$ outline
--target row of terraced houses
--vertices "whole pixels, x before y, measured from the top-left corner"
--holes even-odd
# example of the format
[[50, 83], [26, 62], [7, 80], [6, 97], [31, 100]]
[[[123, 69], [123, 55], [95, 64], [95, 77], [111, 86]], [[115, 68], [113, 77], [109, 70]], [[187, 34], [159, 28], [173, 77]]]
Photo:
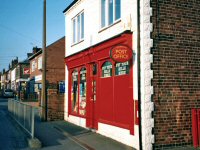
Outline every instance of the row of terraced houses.
[[[116, 140], [137, 149], [149, 150], [154, 149], [159, 149], [189, 145], [200, 146], [200, 135], [198, 131], [199, 116], [196, 112], [200, 112], [200, 25], [200, 1], [195, 0], [187, 1], [168, 0], [164, 1], [150, 0], [74, 0], [63, 12], [65, 16], [65, 37], [48, 46], [47, 53], [47, 80], [48, 115], [49, 120], [62, 119]], [[36, 51], [28, 57], [30, 65], [30, 76], [25, 80], [29, 93], [28, 99], [38, 98], [40, 103], [41, 78], [41, 64], [42, 60], [40, 57], [42, 50], [38, 48], [34, 48]], [[1, 78], [7, 73], [15, 70], [12, 66], [10, 71], [3, 71]], [[1, 88], [5, 83], [1, 80]], [[31, 91], [38, 95], [30, 95]]]

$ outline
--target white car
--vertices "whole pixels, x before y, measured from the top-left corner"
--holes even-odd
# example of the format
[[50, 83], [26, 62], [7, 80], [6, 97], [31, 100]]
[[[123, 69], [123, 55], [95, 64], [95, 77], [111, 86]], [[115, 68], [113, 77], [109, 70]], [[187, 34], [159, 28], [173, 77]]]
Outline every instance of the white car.
[[6, 89], [5, 91], [4, 89], [3, 96], [4, 97], [14, 97], [14, 91], [10, 89]]

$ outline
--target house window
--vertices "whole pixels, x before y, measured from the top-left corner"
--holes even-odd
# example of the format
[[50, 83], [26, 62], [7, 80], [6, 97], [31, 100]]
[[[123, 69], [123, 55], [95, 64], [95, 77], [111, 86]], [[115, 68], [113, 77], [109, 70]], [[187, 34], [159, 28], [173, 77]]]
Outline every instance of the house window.
[[72, 43], [74, 44], [79, 42], [83, 40], [84, 38], [84, 12], [81, 12], [81, 13], [77, 15], [77, 16], [72, 19], [73, 32], [72, 36], [73, 34], [73, 38]]
[[31, 68], [32, 72], [34, 72], [36, 68], [36, 62], [34, 61], [33, 60]]
[[111, 25], [116, 21], [121, 18], [121, 0], [101, 0], [101, 28]]
[[112, 63], [108, 61], [106, 61], [102, 66], [102, 77], [106, 77], [104, 78], [108, 77], [111, 77], [112, 75]]
[[42, 69], [42, 56], [38, 58], [38, 70], [41, 69]]

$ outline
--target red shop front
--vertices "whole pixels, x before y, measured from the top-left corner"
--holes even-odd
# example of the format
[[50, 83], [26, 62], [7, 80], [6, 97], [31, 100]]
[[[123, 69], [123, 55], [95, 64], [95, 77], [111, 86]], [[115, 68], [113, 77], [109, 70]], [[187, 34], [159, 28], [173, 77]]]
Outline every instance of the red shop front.
[[134, 112], [133, 89], [133, 63], [132, 56], [127, 62], [117, 62], [110, 57], [110, 53], [111, 49], [117, 45], [124, 45], [132, 49], [132, 33], [123, 33], [113, 38], [100, 43], [96, 45], [71, 56], [66, 57], [65, 60], [68, 70], [68, 109], [69, 115], [84, 118], [86, 119], [86, 127], [91, 128], [98, 130], [98, 123], [106, 124], [130, 130], [130, 134], [134, 134]]

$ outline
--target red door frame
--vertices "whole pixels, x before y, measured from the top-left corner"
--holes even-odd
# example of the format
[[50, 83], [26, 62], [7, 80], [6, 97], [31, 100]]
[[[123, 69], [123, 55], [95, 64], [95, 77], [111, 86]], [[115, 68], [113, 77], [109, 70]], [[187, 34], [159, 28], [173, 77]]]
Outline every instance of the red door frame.
[[[98, 125], [97, 104], [98, 99], [97, 98], [98, 88], [97, 84], [98, 86], [98, 73], [95, 75], [93, 75], [93, 64], [99, 65], [96, 63], [98, 62], [92, 62], [94, 63], [90, 63], [89, 62], [88, 67], [89, 72], [88, 70], [87, 82], [88, 80], [87, 85], [88, 89], [87, 90], [87, 95], [88, 93], [87, 100], [87, 107], [86, 112], [87, 110], [86, 119], [87, 117], [86, 122], [86, 126], [90, 128], [97, 129], [98, 129]], [[93, 82], [96, 81], [96, 93], [93, 92], [94, 88]], [[96, 100], [94, 100], [94, 95], [96, 94]]]

